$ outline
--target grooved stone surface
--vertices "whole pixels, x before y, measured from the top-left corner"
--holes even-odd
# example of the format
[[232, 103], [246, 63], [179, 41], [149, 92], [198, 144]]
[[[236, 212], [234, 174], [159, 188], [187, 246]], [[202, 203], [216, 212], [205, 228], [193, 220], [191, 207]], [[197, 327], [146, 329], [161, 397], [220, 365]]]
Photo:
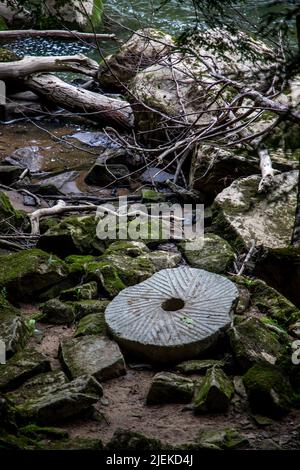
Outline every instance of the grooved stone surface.
[[123, 290], [113, 299], [106, 309], [105, 318], [108, 326], [114, 338], [124, 349], [153, 362], [171, 362], [194, 357], [214, 343], [220, 331], [230, 326], [232, 318], [232, 311], [238, 296], [237, 288], [231, 281], [222, 276], [202, 270], [188, 267], [162, 270], [147, 280], [141, 283]]

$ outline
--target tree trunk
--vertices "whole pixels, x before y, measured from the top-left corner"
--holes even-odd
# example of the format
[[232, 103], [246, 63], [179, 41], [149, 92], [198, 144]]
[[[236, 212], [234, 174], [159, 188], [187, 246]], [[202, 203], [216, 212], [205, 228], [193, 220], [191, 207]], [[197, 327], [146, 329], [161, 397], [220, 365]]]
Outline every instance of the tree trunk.
[[34, 57], [26, 57], [18, 61], [6, 62], [0, 63], [0, 80], [22, 79], [34, 73], [66, 71], [80, 73], [94, 77], [96, 77], [98, 72], [98, 63], [82, 54], [72, 56]]
[[100, 123], [104, 125], [111, 125], [119, 127], [132, 128], [134, 124], [134, 118], [132, 110], [129, 104], [125, 101], [110, 98], [103, 95], [80, 88], [67, 83], [53, 75], [42, 74], [27, 77], [24, 82], [30, 90], [34, 92], [61, 107], [70, 111], [81, 114], [86, 118]]

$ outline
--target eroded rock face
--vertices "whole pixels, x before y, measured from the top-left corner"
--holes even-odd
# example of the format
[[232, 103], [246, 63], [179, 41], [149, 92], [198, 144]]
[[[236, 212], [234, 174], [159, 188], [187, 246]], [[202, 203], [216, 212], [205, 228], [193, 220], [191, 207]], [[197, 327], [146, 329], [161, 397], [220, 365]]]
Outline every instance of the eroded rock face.
[[23, 300], [35, 297], [43, 291], [65, 280], [69, 274], [68, 269], [65, 263], [57, 257], [44, 252], [38, 249], [28, 249], [20, 252], [7, 255], [0, 256], [0, 286], [6, 289], [8, 296], [15, 300]]
[[296, 171], [283, 173], [275, 176], [275, 186], [266, 194], [258, 194], [258, 187], [261, 177], [258, 175], [239, 179], [233, 182], [229, 187], [225, 189], [216, 197], [214, 205], [214, 214], [213, 223], [217, 231], [221, 233], [229, 239], [245, 247], [250, 248], [252, 239], [256, 241], [257, 246], [261, 246], [265, 248], [283, 248], [290, 245], [296, 205], [298, 172]]
[[73, 378], [86, 374], [91, 375], [100, 381], [118, 377], [126, 373], [125, 365], [123, 356], [117, 344], [103, 336], [90, 335], [81, 337], [74, 339], [66, 340], [61, 343], [60, 352], [61, 360], [69, 375]]
[[175, 46], [171, 36], [156, 30], [148, 28], [136, 32], [120, 49], [117, 53], [107, 57], [104, 63], [100, 64], [99, 76], [99, 80], [102, 86], [119, 90], [123, 89], [122, 83], [126, 83], [135, 76], [138, 72], [155, 63], [160, 59], [169, 55], [171, 48]]
[[48, 372], [50, 373], [41, 374], [35, 378], [29, 380], [20, 388], [16, 391], [8, 394], [9, 398], [15, 405], [16, 411], [22, 421], [41, 424], [51, 424], [79, 414], [83, 411], [89, 408], [100, 399], [103, 393], [101, 385], [91, 376], [81, 376], [70, 382], [68, 382], [62, 372]]
[[194, 390], [194, 384], [192, 380], [185, 378], [173, 373], [167, 372], [162, 372], [155, 375], [147, 395], [146, 402], [149, 405], [169, 403], [187, 403], [191, 401], [193, 396]]
[[212, 273], [187, 267], [161, 270], [145, 282], [123, 290], [108, 306], [105, 313], [105, 317], [110, 331], [117, 342], [127, 350], [152, 362], [172, 362], [192, 358], [213, 344], [217, 339], [222, 330], [227, 328], [231, 323], [231, 314], [237, 298], [237, 289], [228, 279]]

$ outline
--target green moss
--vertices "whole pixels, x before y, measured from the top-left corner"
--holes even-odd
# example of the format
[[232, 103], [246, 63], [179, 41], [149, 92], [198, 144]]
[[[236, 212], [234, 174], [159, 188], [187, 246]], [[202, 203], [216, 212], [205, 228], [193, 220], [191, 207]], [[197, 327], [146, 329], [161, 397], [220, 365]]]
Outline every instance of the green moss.
[[22, 435], [31, 439], [37, 440], [48, 439], [59, 440], [68, 438], [68, 432], [64, 430], [56, 428], [50, 427], [41, 427], [34, 424], [30, 424], [19, 429], [19, 430]]
[[[9, 62], [19, 60], [22, 58], [8, 49], [4, 48], [0, 48], [0, 62]], [[0, 31], [1, 29], [1, 21], [0, 23]]]
[[75, 332], [74, 337], [89, 335], [107, 335], [107, 326], [105, 320], [104, 313], [94, 313], [88, 315], [81, 319], [77, 327]]
[[25, 213], [21, 211], [14, 209], [8, 197], [5, 193], [1, 192], [0, 195], [0, 222], [2, 230], [11, 230], [11, 226], [18, 228], [22, 227], [25, 228], [24, 226], [26, 223], [27, 217]]
[[294, 393], [288, 378], [282, 371], [280, 368], [270, 364], [256, 364], [249, 369], [243, 378], [244, 383], [248, 396], [250, 404], [253, 410], [264, 415], [274, 417], [279, 417], [288, 412], [288, 411], [292, 404], [294, 397]]
[[[2, 31], [7, 30], [7, 26], [5, 21], [3, 17], [0, 17], [0, 31]], [[1, 50], [0, 53], [1, 55]]]
[[234, 391], [231, 381], [223, 371], [217, 367], [213, 367], [207, 371], [205, 378], [200, 388], [195, 397], [194, 406], [195, 413], [212, 412], [223, 412], [227, 410], [229, 405], [230, 399], [232, 398]]

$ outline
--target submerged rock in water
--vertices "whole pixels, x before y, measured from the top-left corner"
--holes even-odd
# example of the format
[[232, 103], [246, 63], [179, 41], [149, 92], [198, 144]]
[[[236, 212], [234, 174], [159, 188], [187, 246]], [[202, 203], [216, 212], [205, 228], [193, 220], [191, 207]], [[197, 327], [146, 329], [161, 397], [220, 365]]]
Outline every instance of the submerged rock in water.
[[7, 157], [4, 161], [9, 163], [13, 165], [16, 165], [22, 168], [27, 169], [32, 173], [35, 173], [41, 170], [43, 162], [44, 156], [40, 152], [40, 148], [36, 146], [29, 146], [31, 147], [26, 147], [18, 149], [12, 153], [9, 157]]
[[117, 184], [121, 186], [125, 185], [126, 187], [130, 181], [129, 170], [126, 165], [122, 164], [103, 163], [101, 159], [98, 159], [90, 170], [85, 178], [85, 181], [87, 184], [99, 186], [103, 187], [111, 183]]
[[104, 132], [93, 132], [87, 131], [89, 132], [78, 132], [74, 134], [70, 135], [70, 137], [88, 145], [92, 147], [104, 147], [105, 149], [109, 147], [117, 147], [117, 145], [112, 142], [107, 136]]
[[215, 199], [213, 223], [216, 230], [231, 241], [249, 249], [253, 240], [255, 241], [257, 246], [261, 246], [265, 248], [283, 248], [289, 246], [291, 239], [296, 207], [298, 174], [297, 170], [285, 173], [275, 175], [274, 180], [274, 185], [267, 194], [258, 193], [258, 187], [261, 177], [257, 175], [239, 179], [235, 181], [227, 188], [222, 191]]
[[185, 378], [173, 373], [167, 372], [162, 372], [155, 375], [154, 377], [147, 395], [146, 402], [149, 405], [153, 405], [169, 403], [187, 403], [191, 401], [193, 396], [194, 390], [194, 383], [192, 380]]
[[60, 358], [69, 375], [73, 378], [86, 374], [91, 375], [101, 381], [106, 380], [124, 375], [126, 372], [124, 358], [117, 344], [103, 336], [90, 335], [73, 339], [69, 339], [62, 342], [60, 348]]
[[125, 289], [108, 305], [105, 315], [109, 329], [116, 341], [125, 349], [152, 362], [173, 362], [192, 358], [215, 343], [221, 332], [230, 326], [232, 319], [232, 315], [238, 292], [233, 283], [221, 276], [201, 270], [184, 267], [172, 269], [165, 269], [155, 274], [148, 280], [129, 288]]

